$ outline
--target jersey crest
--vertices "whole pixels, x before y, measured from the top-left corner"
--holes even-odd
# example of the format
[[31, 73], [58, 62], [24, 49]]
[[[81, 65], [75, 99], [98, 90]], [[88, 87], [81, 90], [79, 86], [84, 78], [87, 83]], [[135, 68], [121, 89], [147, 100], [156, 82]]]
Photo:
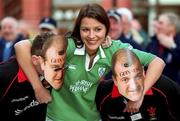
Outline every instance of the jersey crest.
[[102, 67], [101, 66], [98, 70], [98, 73], [101, 78], [104, 74], [106, 69], [107, 68]]

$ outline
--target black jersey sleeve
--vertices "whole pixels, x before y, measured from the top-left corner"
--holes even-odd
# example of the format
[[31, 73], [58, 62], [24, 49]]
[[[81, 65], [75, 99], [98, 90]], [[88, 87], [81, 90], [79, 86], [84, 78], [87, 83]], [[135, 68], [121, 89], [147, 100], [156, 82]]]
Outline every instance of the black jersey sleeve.
[[173, 115], [177, 120], [178, 121], [180, 121], [180, 110], [179, 112], [180, 106], [180, 85], [177, 84], [177, 83], [166, 76], [164, 75], [162, 75], [159, 80], [158, 80], [154, 86], [155, 87], [159, 89], [165, 94], [169, 104], [170, 108], [171, 111]]
[[96, 98], [95, 98], [97, 109], [100, 110], [100, 106], [103, 100], [107, 95], [111, 93], [114, 81], [113, 83], [113, 80], [103, 80], [103, 82], [102, 80], [98, 86], [96, 94]]

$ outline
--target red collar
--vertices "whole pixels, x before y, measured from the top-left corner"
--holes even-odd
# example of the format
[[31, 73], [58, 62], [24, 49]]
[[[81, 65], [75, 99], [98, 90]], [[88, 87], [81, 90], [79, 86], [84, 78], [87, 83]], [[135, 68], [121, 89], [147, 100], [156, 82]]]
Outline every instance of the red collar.
[[[119, 92], [117, 86], [116, 87], [114, 83], [113, 86], [112, 93], [111, 97], [114, 98], [122, 96]], [[149, 89], [146, 93], [146, 95], [153, 95], [153, 93], [152, 89]]]
[[18, 77], [18, 82], [20, 83], [26, 81], [27, 81], [27, 77], [26, 76], [20, 67], [19, 66]]

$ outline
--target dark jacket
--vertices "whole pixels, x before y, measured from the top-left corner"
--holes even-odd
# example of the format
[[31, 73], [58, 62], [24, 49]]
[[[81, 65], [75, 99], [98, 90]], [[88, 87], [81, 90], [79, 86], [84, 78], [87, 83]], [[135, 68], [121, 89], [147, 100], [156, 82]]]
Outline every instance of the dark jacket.
[[143, 50], [143, 47], [139, 44], [135, 42], [135, 39], [134, 41], [132, 36], [131, 36], [128, 38], [126, 38], [123, 34], [117, 39], [123, 42], [124, 43], [128, 43], [132, 46], [134, 46], [132, 47], [139, 50]]
[[152, 53], [156, 55], [164, 60], [166, 64], [165, 68], [163, 72], [163, 74], [171, 78], [172, 80], [177, 81], [178, 75], [178, 73], [180, 69], [180, 62], [179, 64], [180, 60], [180, 35], [176, 35], [174, 38], [175, 42], [177, 46], [175, 49], [168, 49], [163, 47], [159, 42], [156, 36], [151, 37], [151, 41], [148, 46], [147, 45], [146, 51]]
[[46, 112], [46, 104], [38, 104], [40, 103], [36, 100], [33, 89], [31, 85], [28, 81], [26, 77], [21, 69], [18, 64], [15, 58], [13, 58], [3, 63], [1, 63], [0, 66], [0, 107], [1, 121], [43, 121], [45, 120]]
[[128, 100], [120, 94], [119, 93], [117, 88], [114, 84], [112, 80], [110, 80], [102, 81], [98, 87], [96, 96], [96, 100], [97, 108], [100, 112], [103, 121], [117, 121], [115, 120], [124, 121], [132, 121], [133, 119], [136, 121], [179, 121], [179, 111], [178, 111], [180, 107], [179, 101], [180, 97], [180, 87], [175, 83], [168, 78], [164, 76], [162, 76], [158, 82], [147, 92], [144, 98], [144, 100], [140, 109], [139, 112], [135, 113], [124, 113], [123, 111], [125, 107]]
[[[10, 54], [9, 58], [10, 57], [15, 55], [15, 53], [14, 44], [24, 39], [22, 35], [19, 34], [16, 39], [15, 42], [14, 40], [10, 48], [11, 49]], [[3, 61], [3, 55], [6, 42], [7, 41], [3, 38], [0, 38], [0, 62]]]

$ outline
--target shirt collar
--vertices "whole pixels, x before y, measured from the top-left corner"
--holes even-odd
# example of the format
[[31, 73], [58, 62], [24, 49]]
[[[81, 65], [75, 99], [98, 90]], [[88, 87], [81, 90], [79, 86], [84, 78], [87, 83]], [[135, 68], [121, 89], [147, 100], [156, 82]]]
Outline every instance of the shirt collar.
[[[117, 87], [114, 83], [113, 86], [112, 93], [111, 97], [113, 98], [120, 97], [122, 96], [119, 92]], [[149, 89], [146, 93], [146, 95], [153, 95], [153, 93], [152, 89]]]
[[[85, 46], [84, 44], [82, 48], [76, 48], [74, 52], [75, 55], [85, 55]], [[99, 54], [101, 58], [106, 58], [106, 56], [104, 52], [104, 51], [100, 45], [99, 47]]]
[[75, 55], [85, 55], [85, 46], [84, 44], [82, 48], [76, 48], [74, 52]]
[[19, 67], [18, 76], [17, 74], [18, 78], [18, 82], [20, 83], [28, 80], [27, 79], [27, 78], [22, 69]]

